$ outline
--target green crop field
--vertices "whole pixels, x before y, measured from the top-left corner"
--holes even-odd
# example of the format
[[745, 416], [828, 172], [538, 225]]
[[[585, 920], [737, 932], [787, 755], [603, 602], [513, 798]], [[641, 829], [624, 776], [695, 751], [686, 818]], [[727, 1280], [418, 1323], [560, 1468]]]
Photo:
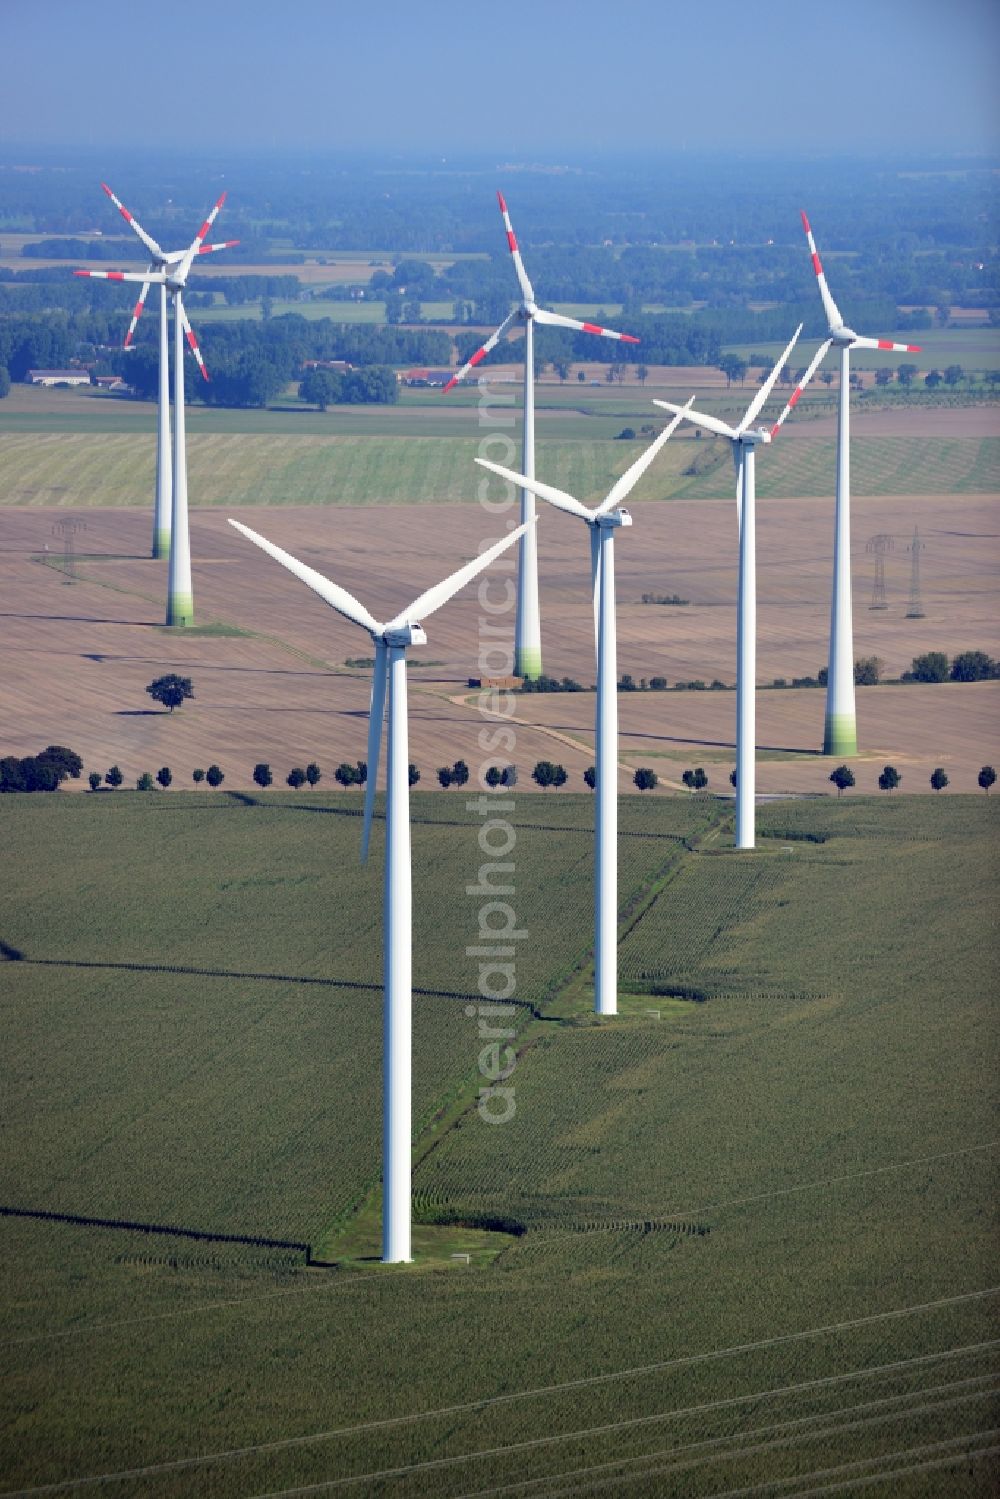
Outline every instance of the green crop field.
[[[192, 421], [187, 443], [191, 502], [204, 506], [463, 502], [477, 499], [479, 439], [460, 434], [462, 424], [450, 415], [451, 436], [426, 436], [421, 412], [402, 409], [386, 418], [395, 433], [352, 431], [321, 437], [310, 417], [286, 416], [281, 432], [204, 431]], [[155, 437], [129, 434], [0, 432], [1, 504], [78, 507], [144, 504], [155, 479]], [[1000, 438], [863, 438], [854, 440], [853, 488], [856, 495], [987, 492], [1000, 488]], [[642, 450], [638, 442], [595, 440], [589, 436], [563, 441], [547, 436], [538, 440], [538, 471], [583, 500], [596, 499]], [[633, 491], [633, 499], [729, 498], [732, 486], [730, 460], [722, 442], [698, 447], [686, 441], [667, 445], [657, 464]], [[769, 451], [757, 472], [760, 498], [828, 494], [835, 465], [834, 438], [800, 439]], [[697, 455], [701, 472], [690, 477], [685, 472]]]
[[[328, 319], [334, 323], [366, 323], [385, 324], [385, 303], [381, 301], [338, 301], [273, 299], [271, 306], [271, 316], [292, 314], [312, 320]], [[199, 308], [196, 315], [199, 323], [223, 321], [259, 321], [263, 317], [260, 301], [231, 306], [221, 303], [209, 308]], [[421, 318], [426, 322], [449, 321], [454, 315], [454, 305], [452, 301], [421, 302]]]
[[731, 812], [712, 798], [621, 800], [621, 1017], [598, 1025], [590, 1013], [590, 797], [513, 798], [512, 905], [528, 937], [518, 942], [512, 1119], [489, 1126], [475, 1108], [480, 1049], [475, 962], [481, 817], [458, 796], [413, 795], [416, 1265], [387, 1271], [374, 1263], [379, 1149], [381, 823], [368, 870], [357, 867], [358, 797], [285, 792], [3, 797], [0, 977], [5, 1029], [2, 1233], [7, 1318], [1, 1346], [8, 1408], [0, 1440], [3, 1493], [47, 1484], [158, 1499], [347, 1491], [441, 1499], [501, 1493], [804, 1493], [855, 1482], [894, 1496], [987, 1496], [996, 1476], [979, 1456], [995, 1423], [996, 1236], [990, 1216], [997, 1044], [991, 1023], [997, 802], [980, 796], [795, 800], [761, 809], [758, 852], [731, 852]]

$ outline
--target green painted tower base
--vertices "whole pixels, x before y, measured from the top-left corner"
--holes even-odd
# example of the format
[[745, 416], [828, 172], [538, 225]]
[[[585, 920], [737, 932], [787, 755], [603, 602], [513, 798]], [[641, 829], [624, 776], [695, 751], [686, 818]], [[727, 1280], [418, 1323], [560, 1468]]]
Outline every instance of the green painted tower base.
[[515, 661], [514, 672], [518, 677], [536, 679], [542, 675], [542, 660], [540, 647], [529, 647], [515, 652]]
[[190, 626], [194, 624], [193, 595], [187, 594], [169, 598], [168, 603], [166, 622], [167, 626], [178, 627]]
[[169, 557], [170, 543], [170, 534], [168, 530], [167, 532], [158, 532], [155, 538], [151, 555], [154, 560], [165, 560]]
[[827, 716], [825, 724], [823, 754], [828, 755], [851, 757], [857, 754], [857, 737], [856, 720], [853, 715], [840, 714]]

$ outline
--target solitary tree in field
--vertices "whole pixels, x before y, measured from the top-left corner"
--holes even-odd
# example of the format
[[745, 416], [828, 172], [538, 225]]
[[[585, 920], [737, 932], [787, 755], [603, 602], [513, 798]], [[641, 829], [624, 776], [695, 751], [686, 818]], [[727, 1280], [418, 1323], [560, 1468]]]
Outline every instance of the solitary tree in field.
[[96, 792], [102, 783], [102, 778], [99, 772], [93, 771], [89, 773], [88, 779], [91, 791]]
[[79, 778], [83, 768], [83, 762], [81, 757], [69, 748], [59, 745], [49, 745], [35, 758], [55, 770], [61, 781], [68, 777]]
[[420, 772], [416, 765], [411, 762], [408, 767], [408, 781], [410, 786], [417, 784], [420, 779]]
[[1000, 672], [997, 663], [981, 650], [972, 650], [959, 653], [952, 661], [950, 672], [950, 680], [960, 682], [973, 682], [995, 678]]
[[357, 772], [354, 766], [346, 762], [341, 762], [338, 766], [334, 773], [334, 777], [338, 784], [346, 789], [348, 787], [355, 784], [357, 780]]
[[149, 791], [153, 789], [154, 785], [154, 780], [152, 774], [148, 771], [142, 773], [137, 780], [136, 786], [138, 791]]
[[733, 788], [736, 788], [737, 784], [737, 772], [734, 768], [730, 773], [729, 781]]
[[978, 777], [978, 784], [988, 796], [990, 791], [996, 780], [996, 774], [995, 769], [991, 766], [984, 766], [980, 771]]
[[192, 773], [192, 779], [194, 783], [199, 785], [206, 779], [206, 771], [202, 768], [195, 768]]
[[306, 780], [311, 787], [315, 787], [321, 778], [321, 770], [317, 763], [311, 762], [305, 767], [305, 776]]
[[567, 777], [567, 772], [563, 766], [547, 760], [543, 760], [536, 763], [532, 775], [537, 784], [544, 789], [565, 784]]
[[437, 770], [437, 777], [441, 786], [446, 789], [451, 786], [453, 778], [451, 767], [442, 767]]
[[897, 769], [890, 765], [886, 765], [883, 769], [878, 778], [878, 784], [880, 789], [891, 793], [895, 789], [899, 786], [901, 780], [901, 776]]
[[266, 788], [272, 784], [273, 778], [270, 766], [267, 762], [258, 762], [255, 766], [252, 773], [252, 778], [256, 785], [262, 788]]
[[193, 698], [194, 692], [191, 679], [171, 673], [156, 679], [146, 687], [146, 691], [156, 701], [160, 702], [171, 712], [187, 698]]
[[700, 790], [705, 788], [708, 784], [708, 778], [707, 774], [703, 768], [697, 767], [693, 773], [693, 784], [695, 790]]
[[463, 760], [459, 758], [454, 764], [452, 768], [452, 778], [455, 784], [459, 786], [464, 786], [468, 781], [470, 777], [470, 772], [467, 763]]
[[333, 371], [318, 369], [307, 371], [299, 386], [299, 399], [306, 403], [315, 405], [324, 413], [329, 405], [337, 402], [341, 394], [342, 380], [340, 375]]
[[855, 785], [855, 777], [853, 772], [847, 765], [841, 765], [832, 772], [829, 779], [837, 788], [839, 799], [842, 795], [843, 791]]
[[721, 355], [716, 365], [727, 378], [727, 389], [731, 386], [735, 379], [742, 383], [745, 378], [748, 363], [740, 356], [730, 353]]
[[487, 768], [484, 776], [485, 784], [492, 789], [495, 789], [501, 785], [503, 773], [500, 767], [495, 765]]
[[913, 658], [911, 671], [909, 675], [913, 681], [927, 683], [934, 683], [946, 681], [948, 674], [948, 658], [943, 652], [928, 652], [923, 655]]
[[856, 658], [854, 665], [854, 680], [856, 685], [878, 685], [884, 666], [883, 660], [876, 656]]
[[939, 767], [934, 769], [930, 777], [930, 786], [937, 792], [946, 787], [949, 783], [949, 778], [943, 768]]
[[304, 769], [300, 767], [295, 767], [288, 773], [287, 780], [287, 784], [294, 789], [298, 789], [306, 782], [306, 774]]
[[122, 770], [116, 765], [112, 765], [106, 774], [105, 780], [111, 787], [116, 789], [121, 786], [124, 780], [124, 776]]
[[593, 791], [596, 787], [597, 775], [595, 766], [591, 765], [584, 770], [583, 774], [583, 778], [588, 788]]
[[634, 783], [638, 790], [642, 792], [654, 789], [658, 783], [658, 778], [655, 772], [651, 768], [645, 767], [641, 767], [635, 771], [634, 779]]
[[212, 764], [208, 768], [205, 775], [206, 780], [209, 786], [216, 788], [221, 785], [224, 779], [224, 774], [220, 767], [216, 764]]
[[156, 780], [163, 789], [167, 789], [170, 785], [172, 781], [172, 774], [169, 767], [164, 766], [159, 769], [156, 775]]
[[918, 366], [910, 363], [898, 365], [897, 374], [897, 380], [905, 387], [909, 387], [912, 383], [918, 372]]
[[512, 764], [504, 768], [501, 779], [501, 784], [506, 788], [512, 788], [516, 786], [518, 779], [517, 765]]
[[357, 784], [362, 785], [366, 785], [368, 774], [368, 767], [366, 761], [360, 760], [356, 762], [355, 773], [355, 779]]
[[648, 367], [641, 363], [637, 365], [636, 371], [637, 379], [643, 388], [649, 375]]
[[686, 769], [682, 774], [682, 781], [685, 786], [692, 790], [694, 789], [694, 771], [691, 769]]
[[875, 381], [876, 385], [881, 387], [890, 384], [894, 377], [894, 370], [890, 367], [879, 367], [875, 373]]

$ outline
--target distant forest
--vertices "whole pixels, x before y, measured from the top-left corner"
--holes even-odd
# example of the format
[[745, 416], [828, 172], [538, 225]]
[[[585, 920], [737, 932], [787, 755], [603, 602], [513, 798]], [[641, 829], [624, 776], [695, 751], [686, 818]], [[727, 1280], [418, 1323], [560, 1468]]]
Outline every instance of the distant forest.
[[[641, 358], [648, 363], [715, 364], [724, 344], [782, 339], [801, 317], [811, 337], [824, 328], [798, 212], [807, 207], [847, 319], [886, 330], [927, 326], [937, 308], [973, 306], [1000, 320], [997, 196], [990, 164], [819, 160], [739, 163], [678, 155], [668, 161], [587, 161], [563, 169], [467, 162], [256, 161], [159, 163], [153, 158], [44, 154], [28, 171], [8, 153], [0, 155], [0, 247], [13, 233], [45, 234], [0, 272], [0, 360], [17, 380], [33, 364], [56, 364], [122, 340], [131, 305], [121, 286], [71, 277], [71, 263], [86, 256], [135, 263], [142, 255], [99, 187], [108, 179], [148, 229], [170, 247], [187, 239], [224, 186], [229, 194], [218, 228], [242, 243], [226, 255], [232, 276], [190, 278], [189, 311], [221, 296], [229, 306], [320, 300], [329, 316], [309, 320], [296, 315], [200, 325], [199, 334], [213, 370], [269, 366], [273, 375], [247, 385], [247, 404], [258, 404], [312, 358], [338, 358], [360, 365], [445, 364], [472, 351], [480, 336], [463, 325], [494, 325], [506, 315], [516, 292], [494, 191], [503, 188], [539, 300], [622, 307], [607, 318], [641, 337]], [[546, 328], [539, 333], [539, 355], [548, 361], [633, 359], [630, 347]], [[371, 280], [316, 289], [288, 269], [344, 250], [364, 252]], [[363, 289], [365, 298], [384, 301], [388, 328], [342, 322], [337, 306]], [[447, 304], [454, 335], [419, 327], [422, 301]], [[134, 383], [156, 323], [148, 316], [128, 367]], [[240, 274], [240, 263], [281, 267], [274, 275]], [[476, 255], [442, 267], [423, 256]], [[38, 258], [65, 261], [65, 266], [32, 266]]]

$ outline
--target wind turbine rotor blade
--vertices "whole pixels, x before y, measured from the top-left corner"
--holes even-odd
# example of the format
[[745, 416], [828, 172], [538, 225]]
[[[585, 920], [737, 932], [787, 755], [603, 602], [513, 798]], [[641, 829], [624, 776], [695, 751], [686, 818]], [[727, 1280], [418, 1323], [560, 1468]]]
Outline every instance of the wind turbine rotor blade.
[[376, 637], [380, 637], [385, 629], [353, 595], [238, 521], [229, 519], [231, 525], [286, 568], [315, 592], [329, 605], [344, 617], [363, 628]]
[[384, 640], [378, 639], [374, 642], [376, 649], [370, 706], [363, 827], [361, 850], [361, 863], [367, 862], [383, 726], [386, 691], [386, 660], [387, 650]]
[[213, 253], [239, 245], [240, 241], [237, 239], [223, 242], [218, 242], [201, 245], [198, 252], [200, 255]]
[[832, 345], [832, 340], [828, 339], [818, 349], [806, 371], [777, 420], [771, 428], [771, 437], [775, 436], [797, 403], [803, 391], [808, 384]]
[[138, 322], [142, 314], [150, 286], [148, 279], [143, 284], [134, 308], [132, 318], [124, 340], [124, 348], [130, 347]]
[[467, 373], [487, 356], [517, 319], [518, 313], [513, 310], [495, 332], [442, 388], [442, 394], [449, 391], [464, 378]]
[[567, 328], [615, 340], [637, 344], [641, 341], [634, 336], [618, 332], [595, 324], [579, 320], [544, 309], [538, 308], [534, 315], [536, 323]]
[[922, 347], [899, 343], [887, 340], [875, 339], [867, 337], [857, 336], [851, 345], [851, 348], [917, 353], [922, 352]]
[[659, 399], [654, 399], [653, 404], [674, 414], [685, 416], [688, 421], [716, 435], [720, 435], [733, 440], [738, 436], [738, 431], [718, 418], [707, 414], [690, 410], [690, 402], [685, 408]]
[[190, 324], [182, 303], [178, 299], [176, 307], [181, 317], [186, 340], [193, 355], [203, 378], [207, 382], [209, 377], [197, 338]]
[[806, 235], [814, 271], [816, 275], [820, 293], [830, 332], [843, 325], [843, 318], [829, 290], [808, 218], [804, 210], [800, 210], [803, 227]]
[[195, 255], [199, 253], [201, 247], [225, 200], [227, 193], [223, 192], [215, 204], [200, 228], [179, 265], [176, 273], [177, 279], [183, 282], [189, 271]]
[[87, 269], [77, 269], [72, 273], [76, 276], [120, 282], [163, 284], [167, 278], [161, 273], [152, 275], [148, 272], [102, 271], [95, 271]]
[[524, 301], [529, 304], [534, 302], [533, 288], [525, 270], [505, 199], [501, 191], [497, 191], [498, 202], [503, 219], [509, 248]]
[[406, 609], [389, 622], [385, 629], [392, 629], [407, 624], [419, 623], [446, 603], [468, 583], [491, 565], [494, 560], [507, 550], [525, 534], [534, 520], [518, 527], [507, 536], [441, 582], [422, 594]]
[[765, 404], [802, 331], [803, 324], [800, 324], [767, 379], [754, 397], [737, 430], [740, 434], [747, 430]]
[[487, 460], [475, 459], [476, 463], [514, 484], [520, 489], [526, 489], [537, 496], [546, 500], [554, 506], [589, 522], [595, 512], [590, 511], [572, 496], [554, 487]]
[[605, 514], [617, 506], [630, 492], [674, 432], [680, 423], [689, 413], [696, 396], [692, 396], [686, 405], [682, 408], [668, 425], [614, 484], [607, 497], [594, 511], [595, 516]]
[[140, 240], [155, 259], [159, 261], [163, 260], [163, 252], [158, 244], [143, 228], [106, 183], [101, 182], [102, 188]]

